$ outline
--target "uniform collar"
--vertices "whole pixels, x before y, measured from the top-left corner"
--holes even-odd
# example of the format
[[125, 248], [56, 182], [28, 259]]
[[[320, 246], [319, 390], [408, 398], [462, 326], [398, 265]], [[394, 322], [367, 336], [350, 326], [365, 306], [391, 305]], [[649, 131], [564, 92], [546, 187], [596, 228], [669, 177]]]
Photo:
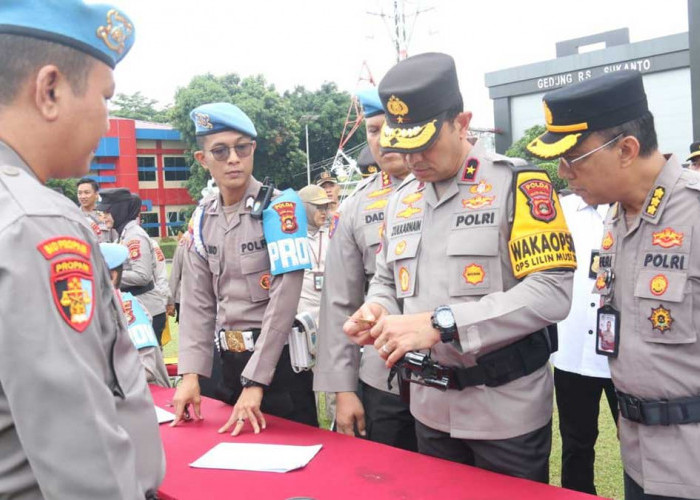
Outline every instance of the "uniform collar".
[[249, 213], [253, 204], [248, 202], [249, 199], [254, 200], [263, 184], [251, 176], [244, 194], [242, 198], [238, 204], [238, 208], [235, 213], [230, 214], [228, 222], [223, 212], [223, 204], [220, 194], [216, 196], [214, 203], [210, 207], [208, 213], [220, 216], [219, 223], [224, 230], [228, 230], [234, 228], [239, 224], [242, 214]]
[[[244, 212], [249, 212], [252, 206], [248, 201], [249, 198], [255, 199], [262, 185], [263, 184], [252, 176], [251, 177], [238, 209], [237, 213], [240, 214]], [[208, 204], [207, 202], [206, 211], [207, 215], [216, 215], [221, 214], [223, 217], [223, 205], [221, 195], [217, 194]]]
[[431, 189], [426, 189], [426, 202], [433, 207], [443, 204], [459, 193], [459, 184], [476, 184], [480, 177], [479, 171], [482, 167], [481, 163], [485, 160], [491, 161], [492, 159], [482, 145], [481, 141], [477, 141], [471, 148], [457, 172], [452, 178], [446, 180], [446, 188], [439, 201], [437, 198], [437, 194], [434, 183], [432, 183]]
[[641, 214], [641, 219], [651, 224], [657, 225], [662, 216], [663, 212], [673, 189], [681, 175], [682, 171], [682, 167], [675, 156], [668, 155], [667, 160], [653, 184], [643, 204]]

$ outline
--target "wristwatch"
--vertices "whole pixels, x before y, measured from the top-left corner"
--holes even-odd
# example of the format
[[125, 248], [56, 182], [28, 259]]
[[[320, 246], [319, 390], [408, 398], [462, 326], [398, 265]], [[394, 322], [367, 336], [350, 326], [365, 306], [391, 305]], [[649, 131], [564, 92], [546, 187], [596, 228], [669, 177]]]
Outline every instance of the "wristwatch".
[[454, 341], [457, 331], [456, 323], [453, 312], [449, 306], [445, 305], [441, 305], [436, 308], [431, 318], [431, 325], [440, 332], [441, 342], [446, 343]]
[[243, 388], [256, 387], [264, 387], [264, 384], [259, 383], [253, 380], [248, 379], [242, 376], [240, 378], [240, 382]]

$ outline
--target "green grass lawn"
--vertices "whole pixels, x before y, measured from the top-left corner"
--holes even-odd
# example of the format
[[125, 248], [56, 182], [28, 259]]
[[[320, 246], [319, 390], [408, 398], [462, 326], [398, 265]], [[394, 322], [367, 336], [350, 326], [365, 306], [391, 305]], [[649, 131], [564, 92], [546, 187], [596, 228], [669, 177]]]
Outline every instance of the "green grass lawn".
[[[595, 474], [597, 491], [599, 496], [619, 500], [623, 500], [623, 473], [616, 430], [607, 402], [603, 396], [600, 412], [599, 423], [599, 435], [595, 449], [596, 453]], [[552, 451], [550, 459], [550, 483], [557, 486], [561, 486], [561, 440], [558, 428], [558, 416], [555, 403], [555, 409], [553, 417], [553, 430]], [[163, 350], [164, 358], [177, 357], [178, 325], [173, 319], [169, 317], [172, 341], [165, 346]], [[171, 267], [168, 262], [168, 272]]]

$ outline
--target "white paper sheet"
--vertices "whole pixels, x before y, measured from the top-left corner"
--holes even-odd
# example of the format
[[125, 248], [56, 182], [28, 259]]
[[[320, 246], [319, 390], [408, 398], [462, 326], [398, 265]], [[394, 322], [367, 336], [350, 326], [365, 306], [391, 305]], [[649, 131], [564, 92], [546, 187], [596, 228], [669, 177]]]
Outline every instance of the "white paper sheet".
[[175, 418], [175, 414], [174, 414], [163, 409], [157, 406], [155, 406], [156, 413], [158, 421], [159, 425], [160, 424], [173, 421]]
[[300, 446], [242, 443], [226, 443], [218, 444], [189, 466], [196, 468], [203, 468], [235, 470], [275, 472], [286, 472], [300, 468], [305, 467], [318, 452], [322, 448], [321, 444], [310, 446]]

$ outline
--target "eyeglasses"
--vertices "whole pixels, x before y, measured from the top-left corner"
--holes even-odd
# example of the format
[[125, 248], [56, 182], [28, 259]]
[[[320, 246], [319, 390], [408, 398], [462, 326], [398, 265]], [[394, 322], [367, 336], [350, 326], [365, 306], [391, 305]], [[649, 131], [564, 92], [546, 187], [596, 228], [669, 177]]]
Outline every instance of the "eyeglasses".
[[231, 146], [221, 145], [209, 150], [216, 161], [226, 161], [230, 156], [230, 151], [231, 149], [235, 150], [237, 157], [241, 159], [249, 156], [252, 152], [255, 141], [245, 143], [241, 143]]
[[604, 144], [582, 155], [571, 160], [568, 160], [563, 156], [559, 158], [559, 167], [565, 170], [569, 171], [573, 171], [574, 163], [578, 162], [592, 155], [598, 151], [612, 144], [625, 135], [621, 133], [616, 136], [612, 139]]

